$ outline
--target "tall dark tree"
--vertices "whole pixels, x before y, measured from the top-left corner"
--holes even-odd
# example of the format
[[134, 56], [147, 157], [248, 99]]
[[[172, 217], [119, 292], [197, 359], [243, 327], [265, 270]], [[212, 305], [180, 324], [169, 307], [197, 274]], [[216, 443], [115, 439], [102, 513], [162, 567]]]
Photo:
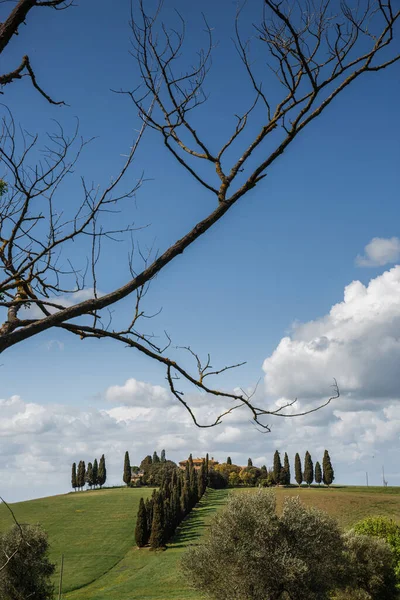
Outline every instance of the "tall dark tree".
[[166, 461], [166, 453], [164, 448], [161, 452], [161, 457], [160, 459], [162, 463], [165, 463]]
[[145, 504], [143, 497], [140, 500], [136, 523], [135, 534], [135, 540], [138, 547], [144, 547], [148, 543], [149, 537], [148, 529], [147, 524], [147, 517]]
[[285, 471], [286, 475], [285, 485], [290, 485], [291, 478], [290, 467], [288, 456], [286, 452], [285, 451], [284, 459], [284, 463], [283, 467]]
[[253, 463], [251, 458], [248, 458], [248, 465], [247, 463], [248, 468], [253, 467]]
[[72, 488], [76, 491], [77, 485], [77, 476], [76, 467], [76, 463], [74, 462], [72, 466], [71, 480], [71, 484]]
[[303, 473], [304, 481], [308, 484], [306, 485], [310, 486], [314, 479], [314, 471], [313, 462], [310, 453], [307, 451], [305, 455], [304, 468], [304, 475]]
[[124, 461], [123, 479], [124, 483], [128, 486], [130, 484], [131, 480], [131, 469], [129, 455], [128, 451], [126, 451]]
[[155, 463], [159, 463], [160, 461], [160, 459], [156, 451], [154, 451], [152, 461], [153, 465]]
[[226, 463], [229, 465], [232, 465], [232, 461], [230, 456], [228, 456], [227, 459]]
[[103, 454], [100, 459], [99, 465], [98, 476], [98, 483], [100, 486], [100, 488], [105, 484], [106, 480], [106, 467], [105, 458], [104, 454]]
[[203, 459], [200, 470], [199, 479], [199, 488], [200, 496], [202, 496], [205, 492], [207, 483], [206, 480], [206, 476], [205, 463], [204, 459]]
[[317, 485], [320, 485], [322, 480], [322, 472], [321, 467], [319, 462], [317, 461], [315, 465], [315, 482], [319, 484]]
[[334, 480], [334, 472], [328, 450], [325, 450], [323, 458], [323, 462], [322, 466], [323, 470], [323, 481], [327, 486], [331, 485]]
[[282, 467], [280, 456], [280, 455], [277, 449], [274, 454], [273, 468], [274, 478], [277, 483], [281, 482], [280, 481], [280, 478]]
[[296, 453], [295, 458], [295, 479], [299, 487], [301, 485], [303, 481], [303, 477], [301, 461], [300, 457], [298, 453]]
[[148, 498], [145, 503], [147, 522], [147, 527], [148, 535], [150, 535], [151, 530], [152, 526], [153, 510], [153, 500], [152, 498]]
[[98, 484], [99, 483], [98, 478], [98, 471], [99, 471], [98, 467], [98, 463], [97, 458], [95, 458], [93, 464], [93, 485], [96, 487]]
[[87, 466], [87, 469], [85, 475], [85, 481], [87, 485], [91, 488], [93, 485], [93, 467], [91, 462], [89, 462]]
[[153, 510], [152, 527], [149, 541], [151, 549], [156, 549], [160, 548], [164, 546], [164, 541], [165, 537], [164, 530], [164, 524], [163, 503], [161, 495], [157, 493], [154, 498]]
[[77, 480], [78, 488], [82, 490], [85, 484], [86, 467], [85, 462], [86, 461], [80, 461], [78, 465], [77, 478]]

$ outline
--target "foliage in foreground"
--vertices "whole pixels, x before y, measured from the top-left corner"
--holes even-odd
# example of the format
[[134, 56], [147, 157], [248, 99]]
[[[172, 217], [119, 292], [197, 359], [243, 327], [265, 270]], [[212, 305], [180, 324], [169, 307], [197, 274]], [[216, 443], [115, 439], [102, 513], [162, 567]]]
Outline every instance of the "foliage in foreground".
[[385, 517], [369, 517], [358, 523], [354, 527], [354, 529], [357, 533], [380, 538], [384, 540], [388, 543], [392, 550], [395, 564], [394, 568], [398, 587], [400, 590], [400, 526], [396, 524], [393, 520]]
[[11, 556], [18, 548], [18, 551], [0, 573], [0, 600], [25, 600], [29, 598], [34, 598], [40, 600], [51, 600], [53, 596], [53, 586], [49, 579], [54, 574], [55, 566], [48, 560], [48, 551], [49, 547], [47, 535], [39, 526], [28, 525], [14, 526], [0, 538], [0, 553], [5, 556]]
[[217, 515], [210, 529], [209, 536], [203, 545], [191, 547], [182, 559], [182, 568], [188, 579], [197, 590], [216, 600], [321, 600], [329, 598], [354, 598], [374, 600], [395, 598], [393, 563], [391, 551], [386, 542], [353, 533], [343, 535], [337, 522], [324, 512], [304, 506], [298, 497], [285, 498], [282, 514], [277, 516], [275, 494], [269, 490], [261, 489], [254, 494], [232, 495], [223, 511]]

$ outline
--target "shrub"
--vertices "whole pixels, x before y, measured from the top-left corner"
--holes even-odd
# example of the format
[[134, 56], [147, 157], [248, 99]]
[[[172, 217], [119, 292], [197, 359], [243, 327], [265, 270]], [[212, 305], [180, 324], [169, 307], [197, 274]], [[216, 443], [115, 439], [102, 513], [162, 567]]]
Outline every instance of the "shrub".
[[394, 569], [398, 588], [400, 589], [400, 526], [396, 524], [393, 520], [383, 517], [369, 517], [358, 523], [354, 527], [354, 531], [360, 534], [382, 538], [389, 544], [392, 549], [394, 558]]
[[[48, 559], [48, 542], [46, 533], [38, 526], [28, 525], [22, 525], [20, 529], [16, 524], [0, 538], [0, 555], [9, 557], [17, 549], [19, 550], [0, 573], [0, 600], [18, 600], [30, 598], [35, 598], [42, 600], [49, 600], [53, 598], [53, 586], [50, 582], [50, 578], [56, 568]], [[21, 529], [23, 536], [21, 540]]]
[[350, 584], [343, 593], [335, 596], [336, 599], [389, 600], [397, 597], [394, 570], [394, 560], [392, 551], [389, 545], [385, 540], [357, 533], [353, 530], [343, 536], [345, 544], [346, 577]]
[[190, 548], [182, 560], [182, 568], [195, 588], [218, 600], [256, 600], [294, 598], [298, 600], [323, 600], [340, 583], [342, 575], [341, 567], [343, 559], [344, 545], [340, 530], [335, 520], [320, 511], [303, 506], [298, 498], [286, 498], [281, 516], [277, 516], [275, 496], [270, 490], [260, 489], [256, 493], [233, 494], [224, 509], [216, 516], [210, 528], [210, 534], [204, 544]]

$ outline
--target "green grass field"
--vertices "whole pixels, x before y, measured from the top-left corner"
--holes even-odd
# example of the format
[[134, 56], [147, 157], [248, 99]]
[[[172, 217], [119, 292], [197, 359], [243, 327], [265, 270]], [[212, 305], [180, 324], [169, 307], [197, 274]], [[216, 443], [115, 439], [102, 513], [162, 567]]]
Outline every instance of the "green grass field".
[[[179, 560], [188, 544], [197, 543], [205, 533], [211, 518], [225, 503], [229, 493], [252, 493], [254, 489], [244, 489], [208, 491], [207, 496], [191, 514], [178, 531], [165, 552], [152, 552], [147, 549], [137, 549], [133, 544], [136, 513], [140, 496], [151, 496], [152, 489], [122, 489], [115, 489], [71, 494], [14, 504], [13, 509], [20, 522], [41, 523], [48, 533], [51, 546], [51, 559], [59, 565], [61, 554], [64, 553], [64, 571], [63, 600], [166, 600], [200, 600], [200, 596], [189, 587], [179, 572]], [[382, 515], [392, 517], [400, 522], [400, 488], [367, 488], [345, 487], [324, 488], [312, 487], [311, 489], [303, 488], [276, 489], [279, 511], [285, 495], [300, 495], [305, 504], [315, 506], [335, 516], [344, 529], [368, 515]], [[0, 506], [0, 532], [12, 522], [5, 508]], [[59, 580], [56, 572], [55, 581]]]

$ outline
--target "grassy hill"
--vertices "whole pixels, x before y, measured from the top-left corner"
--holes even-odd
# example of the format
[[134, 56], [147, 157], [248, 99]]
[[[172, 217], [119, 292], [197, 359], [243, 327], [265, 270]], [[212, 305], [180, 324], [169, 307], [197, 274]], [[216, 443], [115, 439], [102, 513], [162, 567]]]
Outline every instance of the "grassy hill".
[[[225, 502], [229, 493], [252, 493], [252, 489], [245, 489], [209, 491], [206, 498], [192, 513], [179, 530], [167, 551], [154, 553], [146, 549], [139, 550], [133, 545], [135, 520], [140, 497], [151, 495], [152, 489], [120, 489], [77, 493], [14, 504], [13, 509], [20, 522], [41, 523], [48, 533], [51, 545], [51, 559], [59, 565], [62, 552], [65, 557], [63, 595], [64, 600], [132, 600], [147, 599], [200, 600], [199, 595], [190, 589], [179, 573], [179, 560], [187, 545], [198, 541], [204, 533], [211, 518]], [[305, 503], [325, 510], [337, 518], [343, 528], [347, 528], [367, 515], [382, 515], [392, 517], [400, 522], [400, 488], [372, 488], [338, 487], [329, 489], [313, 487], [282, 489], [276, 490], [279, 510], [285, 495], [300, 495]], [[12, 523], [4, 506], [0, 506], [0, 532]]]

